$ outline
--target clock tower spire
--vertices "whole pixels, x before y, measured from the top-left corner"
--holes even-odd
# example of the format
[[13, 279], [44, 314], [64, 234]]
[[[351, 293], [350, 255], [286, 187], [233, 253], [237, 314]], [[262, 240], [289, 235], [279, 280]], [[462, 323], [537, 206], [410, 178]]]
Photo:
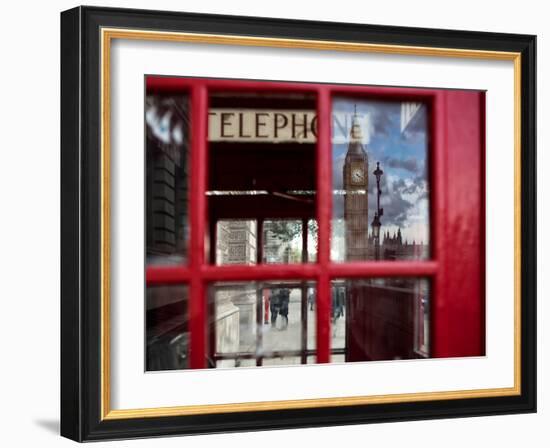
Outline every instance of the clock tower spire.
[[343, 168], [343, 185], [345, 192], [344, 206], [346, 261], [363, 260], [367, 259], [368, 249], [368, 174], [368, 156], [363, 144], [363, 136], [355, 106], [351, 126], [348, 147]]

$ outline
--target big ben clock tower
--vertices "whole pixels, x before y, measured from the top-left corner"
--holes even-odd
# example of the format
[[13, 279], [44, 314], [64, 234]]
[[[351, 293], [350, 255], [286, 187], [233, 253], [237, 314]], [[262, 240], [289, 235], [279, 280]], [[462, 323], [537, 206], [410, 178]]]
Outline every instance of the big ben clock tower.
[[346, 261], [367, 260], [368, 239], [368, 157], [362, 143], [363, 138], [357, 115], [354, 114], [351, 128], [348, 148], [343, 169], [343, 187], [345, 191], [344, 208], [345, 230], [345, 243]]

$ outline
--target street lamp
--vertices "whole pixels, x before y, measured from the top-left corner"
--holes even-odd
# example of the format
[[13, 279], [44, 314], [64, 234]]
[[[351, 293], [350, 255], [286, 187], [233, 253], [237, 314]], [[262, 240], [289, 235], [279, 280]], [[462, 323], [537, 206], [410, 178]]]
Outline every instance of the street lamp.
[[375, 212], [375, 214], [372, 223], [371, 223], [373, 235], [375, 250], [375, 260], [379, 260], [380, 256], [379, 252], [380, 248], [380, 231], [381, 223], [379, 217], [378, 212]]
[[380, 260], [380, 231], [381, 223], [380, 219], [383, 214], [383, 208], [380, 208], [380, 198], [381, 194], [380, 183], [380, 179], [384, 172], [380, 168], [380, 164], [381, 163], [377, 162], [377, 166], [373, 174], [375, 175], [377, 184], [377, 209], [375, 213], [374, 218], [371, 224], [372, 225], [374, 242], [375, 246], [375, 260]]

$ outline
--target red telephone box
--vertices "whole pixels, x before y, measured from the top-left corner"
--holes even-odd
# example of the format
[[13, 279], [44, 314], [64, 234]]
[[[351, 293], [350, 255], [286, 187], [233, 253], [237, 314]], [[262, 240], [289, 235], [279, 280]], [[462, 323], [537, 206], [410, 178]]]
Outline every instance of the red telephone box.
[[[188, 101], [186, 112], [188, 139], [188, 235], [185, 260], [176, 265], [148, 264], [147, 286], [186, 285], [189, 294], [180, 305], [186, 309], [190, 368], [216, 367], [220, 361], [231, 359], [263, 365], [270, 359], [295, 359], [302, 363], [340, 360], [348, 362], [423, 357], [479, 356], [484, 353], [484, 111], [484, 92], [252, 81], [198, 79], [148, 76], [147, 95], [187, 95]], [[388, 108], [389, 121], [399, 119], [408, 143], [399, 143], [399, 132], [386, 134], [391, 149], [386, 158], [374, 160], [357, 124], [361, 110], [367, 110], [369, 101]], [[409, 221], [391, 213], [399, 208], [390, 199], [394, 188], [415, 193], [416, 178], [429, 208], [418, 213], [426, 215], [427, 240], [415, 241]], [[272, 336], [266, 316], [273, 312], [273, 290], [289, 289], [289, 304], [279, 306], [278, 313], [287, 308], [292, 343], [286, 348], [265, 350]], [[377, 236], [372, 228], [375, 161], [381, 164], [387, 189], [377, 196], [388, 203], [383, 215], [379, 204], [375, 212], [382, 223]], [[421, 145], [425, 154], [417, 178], [402, 173], [418, 168], [414, 158], [403, 155], [407, 148], [418, 152]], [[221, 315], [238, 323], [223, 327], [233, 351], [220, 352]], [[370, 144], [382, 145], [385, 129], [373, 127]], [[284, 250], [272, 238], [278, 232], [288, 236]], [[237, 286], [246, 289], [239, 302], [228, 291]], [[242, 228], [218, 227], [225, 222], [242, 222]], [[414, 123], [415, 110], [422, 110], [422, 123]], [[152, 322], [162, 313], [160, 307], [152, 309]], [[415, 132], [422, 134], [422, 144], [414, 145]], [[245, 238], [232, 245], [230, 239], [244, 233]], [[217, 299], [216, 287], [227, 290]], [[399, 222], [409, 225], [402, 233]], [[338, 131], [345, 139], [337, 143]]]

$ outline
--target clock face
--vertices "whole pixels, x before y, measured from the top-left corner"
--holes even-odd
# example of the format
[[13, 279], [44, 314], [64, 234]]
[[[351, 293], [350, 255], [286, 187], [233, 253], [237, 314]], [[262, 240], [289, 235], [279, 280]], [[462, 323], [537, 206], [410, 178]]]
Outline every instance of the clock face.
[[352, 183], [357, 184], [361, 184], [363, 183], [365, 179], [364, 175], [364, 171], [362, 167], [353, 167], [351, 171], [351, 177]]

